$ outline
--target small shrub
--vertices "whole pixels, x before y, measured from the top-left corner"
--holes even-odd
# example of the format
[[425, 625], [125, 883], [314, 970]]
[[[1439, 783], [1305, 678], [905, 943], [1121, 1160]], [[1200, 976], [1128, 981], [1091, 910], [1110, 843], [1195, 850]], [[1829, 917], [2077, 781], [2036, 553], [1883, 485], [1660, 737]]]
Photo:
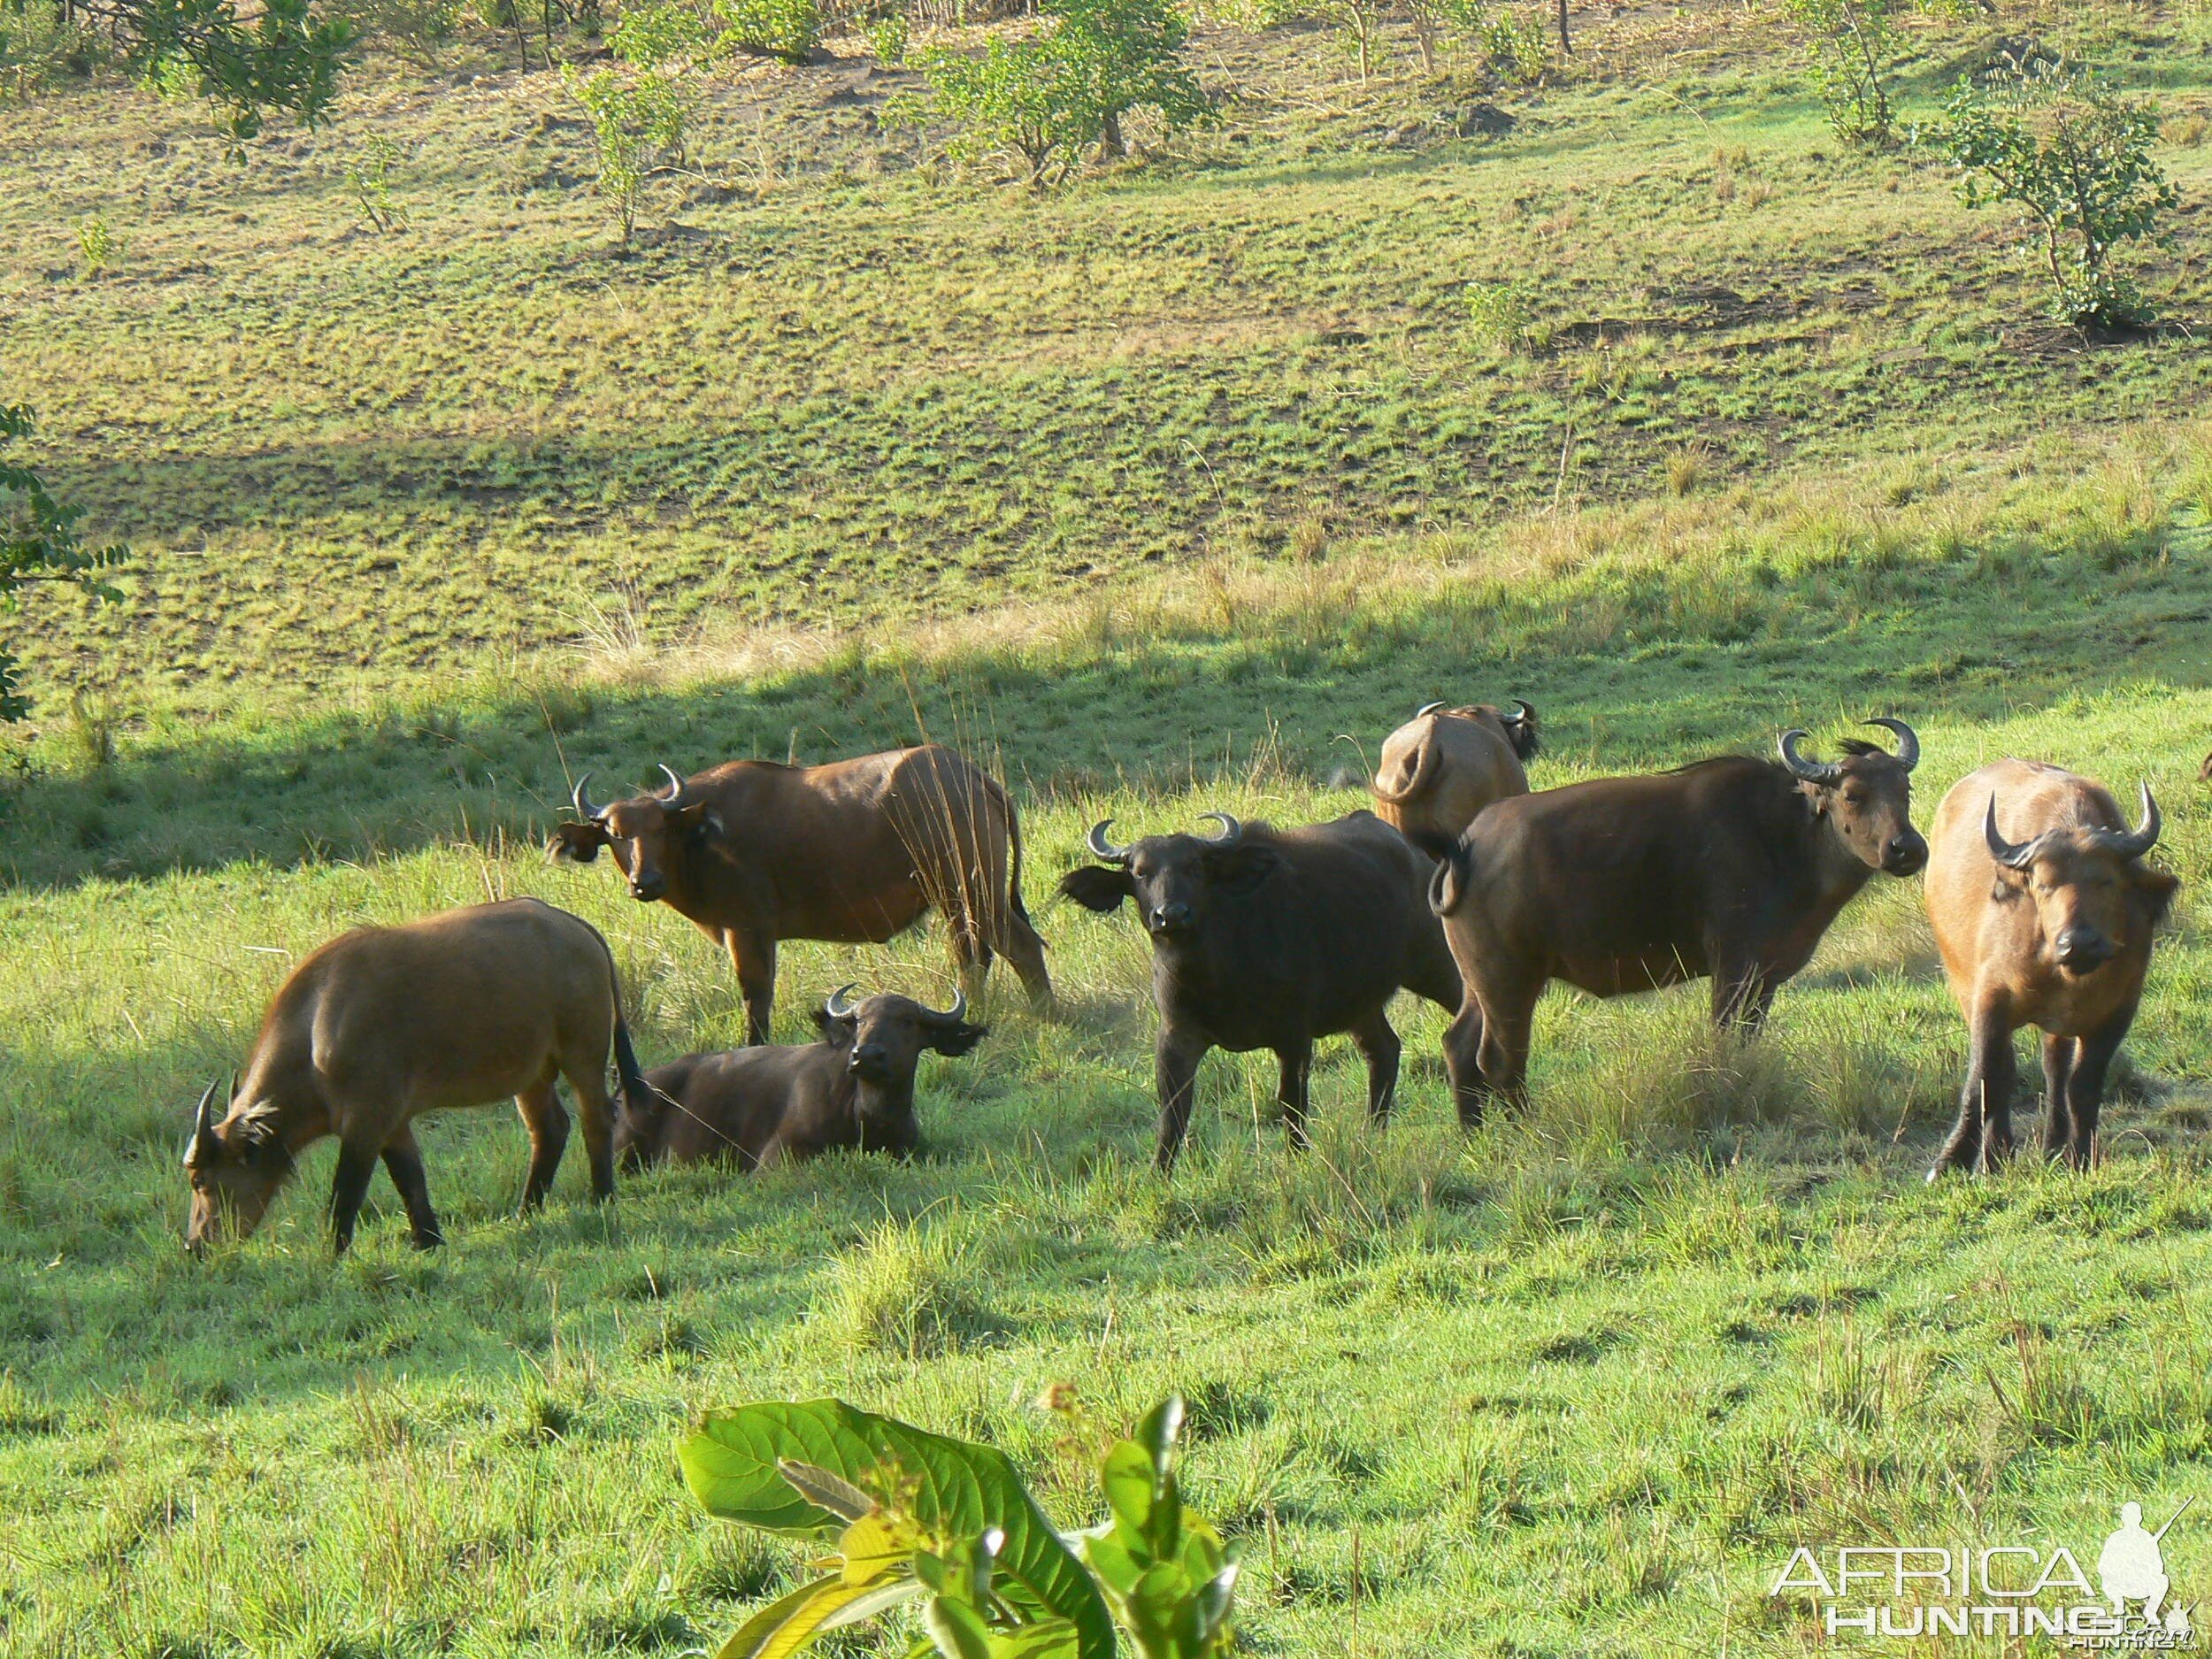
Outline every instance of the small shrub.
[[1883, 76], [1896, 51], [1897, 42], [1892, 0], [1786, 0], [1786, 9], [1806, 35], [1812, 61], [1811, 77], [1832, 132], [1845, 145], [1860, 148], [1889, 148], [1896, 142], [1893, 110]]
[[442, 67], [463, 24], [465, 8], [459, 0], [338, 0], [329, 7], [331, 15], [350, 23], [362, 39], [416, 66], [434, 72]]
[[1501, 352], [1517, 349], [1531, 337], [1533, 317], [1534, 289], [1532, 284], [1518, 280], [1472, 280], [1464, 291], [1468, 325], [1476, 337]]
[[1962, 175], [1961, 196], [1970, 208], [2002, 200], [2020, 206], [2031, 228], [2051, 287], [2051, 315], [2075, 326], [2133, 326], [2151, 321], [2155, 315], [2130, 279], [2111, 267], [2111, 256], [2124, 242], [2170, 241], [2159, 222], [2178, 204], [2178, 193], [2149, 154], [2159, 131], [2156, 112], [2147, 103], [2120, 97], [2084, 73], [2045, 61], [1993, 75], [1985, 88], [1962, 77], [1948, 103], [1940, 143]]
[[674, 77], [658, 69], [629, 75], [603, 69], [585, 78], [571, 65], [563, 65], [564, 83], [591, 116], [596, 138], [597, 191], [614, 209], [624, 245], [631, 242], [645, 185], [651, 176], [681, 163], [690, 103]]
[[375, 230], [388, 234], [405, 227], [406, 211], [392, 198], [390, 173], [400, 159], [399, 145], [387, 135], [374, 134], [367, 140], [359, 157], [347, 167], [346, 179], [357, 207]]
[[881, 63], [896, 65], [905, 62], [910, 41], [910, 27], [903, 14], [895, 12], [878, 20], [868, 28], [867, 35], [872, 51]]
[[81, 219], [77, 228], [77, 238], [87, 279], [96, 278], [115, 261], [119, 252], [119, 245], [109, 225], [103, 216], [93, 214]]
[[639, 70], [653, 70], [675, 62], [695, 62], [707, 56], [710, 43], [705, 25], [696, 12], [680, 4], [644, 5], [624, 11], [616, 28], [607, 36], [607, 47], [614, 57]]
[[726, 38], [739, 49], [795, 64], [805, 61], [818, 44], [822, 23], [818, 0], [716, 0], [716, 12], [726, 26]]
[[1486, 66], [1504, 82], [1518, 86], [1532, 86], [1543, 80], [1549, 67], [1549, 40], [1543, 20], [1536, 12], [1505, 7], [1478, 29], [1479, 49]]
[[1405, 0], [1403, 11], [1426, 73], [1437, 73], [1440, 47], [1455, 41], [1479, 42], [1491, 20], [1486, 0]]

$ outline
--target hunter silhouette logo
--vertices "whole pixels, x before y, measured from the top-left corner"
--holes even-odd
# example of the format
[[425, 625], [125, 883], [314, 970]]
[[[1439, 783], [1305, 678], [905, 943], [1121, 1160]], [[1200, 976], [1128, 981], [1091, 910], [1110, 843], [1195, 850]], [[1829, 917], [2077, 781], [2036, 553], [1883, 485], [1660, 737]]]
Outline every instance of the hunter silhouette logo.
[[2189, 1607], [2176, 1597], [2163, 1545], [2170, 1532], [2195, 1501], [2193, 1496], [2154, 1532], [2145, 1528], [2141, 1505], [2126, 1502], [2096, 1558], [2096, 1587], [2068, 1546], [2025, 1545], [1842, 1546], [1823, 1555], [1802, 1546], [1794, 1550], [1768, 1593], [1809, 1592], [1827, 1632], [1909, 1640], [1942, 1635], [2050, 1638], [2065, 1646], [2111, 1652], [2168, 1652], [2196, 1649], [2200, 1645]]

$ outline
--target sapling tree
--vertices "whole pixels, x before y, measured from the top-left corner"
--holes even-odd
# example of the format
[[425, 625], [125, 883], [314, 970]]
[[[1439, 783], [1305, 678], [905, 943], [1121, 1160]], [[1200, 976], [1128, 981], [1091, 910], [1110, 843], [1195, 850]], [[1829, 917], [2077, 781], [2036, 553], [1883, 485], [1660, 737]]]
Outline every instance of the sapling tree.
[[716, 0], [715, 11], [725, 25], [725, 40], [734, 48], [795, 64], [805, 63], [818, 44], [823, 22], [818, 0]]
[[1893, 111], [1885, 78], [1897, 48], [1894, 0], [1786, 0], [1786, 11], [1803, 30], [1811, 57], [1811, 77], [1832, 132], [1841, 142], [1855, 148], [1891, 148], [1896, 142]]
[[2051, 287], [2051, 315], [2075, 326], [2135, 327], [2155, 315], [2129, 276], [2113, 268], [2113, 255], [2124, 242], [2167, 240], [2160, 220], [2177, 205], [2178, 192], [2149, 154], [2158, 137], [2158, 116], [2147, 103], [2119, 96], [2085, 73], [2047, 60], [1992, 75], [1985, 87], [1962, 78], [1948, 102], [1939, 140], [1951, 162], [1962, 171], [1961, 194], [1969, 207], [2005, 201], [2021, 208]]
[[1170, 130], [1209, 119], [1212, 104], [1181, 56], [1189, 26], [1167, 0], [1048, 0], [1046, 27], [1022, 40], [992, 36], [979, 58], [940, 49], [918, 54], [915, 60], [930, 88], [926, 96], [896, 99], [885, 114], [887, 124], [919, 127], [942, 122], [956, 128], [948, 152], [964, 163], [1012, 161], [1033, 188], [1071, 178], [1092, 147], [1111, 156], [1126, 152], [1123, 119], [1135, 110], [1150, 110]]
[[1108, 1517], [1101, 1525], [1063, 1539], [1001, 1451], [933, 1434], [832, 1400], [710, 1412], [678, 1450], [687, 1486], [710, 1513], [741, 1524], [835, 1546], [833, 1569], [759, 1610], [722, 1646], [721, 1659], [790, 1659], [822, 1635], [907, 1606], [918, 1609], [924, 1633], [910, 1654], [954, 1659], [1111, 1659], [1120, 1649], [1116, 1624], [1138, 1659], [1225, 1659], [1231, 1649], [1236, 1551], [1182, 1502], [1172, 1462], [1184, 1410], [1173, 1397], [1148, 1414], [1131, 1438], [1115, 1442], [1099, 1465]]
[[[23, 588], [42, 582], [71, 585], [100, 598], [119, 597], [104, 576], [122, 562], [126, 550], [119, 546], [95, 549], [85, 546], [75, 530], [81, 511], [53, 497], [39, 474], [10, 454], [12, 446], [31, 434], [35, 421], [29, 408], [0, 404], [0, 612], [17, 610]], [[18, 721], [29, 711], [28, 701], [22, 695], [12, 654], [0, 648], [0, 721]]]
[[639, 206], [649, 179], [680, 164], [683, 153], [690, 101], [672, 74], [658, 68], [626, 73], [603, 69], [584, 76], [572, 65], [563, 65], [563, 82], [589, 114], [595, 131], [598, 194], [611, 205], [625, 247], [633, 240]]

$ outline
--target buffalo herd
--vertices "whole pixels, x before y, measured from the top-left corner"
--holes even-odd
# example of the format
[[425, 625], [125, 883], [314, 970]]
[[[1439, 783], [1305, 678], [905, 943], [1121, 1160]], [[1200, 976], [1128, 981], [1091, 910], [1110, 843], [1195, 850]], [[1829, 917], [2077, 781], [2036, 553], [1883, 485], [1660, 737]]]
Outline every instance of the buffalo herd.
[[[1450, 1014], [1442, 1056], [1462, 1125], [1524, 1100], [1534, 1006], [1554, 979], [1603, 998], [1706, 978], [1715, 1024], [1756, 1033], [1779, 986], [1805, 966], [1837, 914], [1877, 874], [1920, 874], [1947, 977], [1970, 1036], [1958, 1120], [1931, 1171], [1989, 1171], [2010, 1154], [2016, 1029], [2042, 1030], [2048, 1154], [2078, 1168], [2092, 1160], [2104, 1079], [2140, 1002], [2154, 935], [2178, 883], [2147, 863], [2161, 823], [2147, 784], [2134, 828], [2101, 784], [2044, 763], [2001, 760], [1952, 787], [1924, 840], [1909, 812], [1919, 740], [1901, 719], [1877, 718], [1896, 747], [1847, 740], [1834, 760], [1806, 754], [1802, 731], [1783, 733], [1774, 762], [1725, 756], [1670, 771], [1531, 791], [1524, 764], [1539, 752], [1536, 710], [1516, 707], [1426, 705], [1386, 740], [1371, 784], [1377, 810], [1284, 829], [1210, 812], [1214, 833], [1157, 833], [1118, 845], [1102, 820], [1058, 891], [1101, 915], [1131, 904], [1153, 953], [1158, 1167], [1171, 1170], [1188, 1130], [1199, 1065], [1210, 1048], [1273, 1053], [1286, 1137], [1304, 1148], [1315, 1041], [1348, 1034], [1366, 1062], [1371, 1118], [1390, 1112], [1402, 1052], [1387, 1009], [1402, 989]], [[728, 953], [745, 1005], [749, 1045], [641, 1071], [629, 1037], [614, 959], [596, 929], [536, 899], [509, 900], [342, 935], [304, 960], [273, 998], [248, 1064], [219, 1112], [214, 1085], [200, 1098], [188, 1152], [190, 1248], [253, 1230], [309, 1142], [339, 1140], [329, 1221], [342, 1253], [380, 1160], [402, 1196], [417, 1246], [441, 1242], [411, 1125], [419, 1113], [515, 1099], [532, 1142], [524, 1207], [542, 1202], [569, 1134], [555, 1081], [565, 1077], [580, 1107], [595, 1196], [611, 1196], [617, 1170], [712, 1159], [754, 1170], [841, 1148], [910, 1155], [919, 1143], [914, 1084], [920, 1054], [965, 1055], [987, 1033], [965, 1016], [995, 953], [1006, 958], [1041, 1011], [1055, 1008], [1043, 945], [1024, 905], [1019, 820], [1004, 785], [951, 749], [929, 744], [808, 768], [738, 760], [600, 805], [580, 779], [549, 856], [586, 864], [608, 849], [634, 899], [669, 905]], [[800, 1046], [767, 1041], [780, 941], [884, 941], [933, 910], [944, 919], [962, 988], [950, 1010], [842, 987], [812, 1014], [821, 1040]]]

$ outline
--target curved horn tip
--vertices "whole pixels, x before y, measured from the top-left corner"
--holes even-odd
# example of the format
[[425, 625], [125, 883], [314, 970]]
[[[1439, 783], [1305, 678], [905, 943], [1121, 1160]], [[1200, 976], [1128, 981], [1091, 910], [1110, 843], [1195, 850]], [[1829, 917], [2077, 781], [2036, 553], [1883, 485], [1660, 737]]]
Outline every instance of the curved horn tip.
[[1532, 706], [1524, 699], [1516, 697], [1514, 701], [1517, 712], [1517, 718], [1524, 722], [1534, 717], [1535, 711]]
[[2138, 827], [2124, 837], [2123, 844], [2129, 856], [2140, 857], [2157, 844], [2162, 825], [2162, 818], [2148, 782], [2146, 779], [2139, 783], [2142, 814]]
[[595, 821], [603, 810], [592, 803], [587, 793], [586, 787], [592, 773], [588, 771], [577, 779], [572, 793], [572, 803], [578, 818], [586, 822]]
[[1792, 728], [1780, 734], [1778, 742], [1778, 749], [1783, 762], [1793, 776], [1807, 781], [1825, 784], [1835, 782], [1840, 769], [1833, 764], [1809, 760], [1798, 753], [1797, 743], [1809, 734], [1801, 728]]
[[1921, 747], [1916, 732], [1907, 722], [1893, 717], [1876, 717], [1865, 721], [1866, 725], [1889, 730], [1897, 740], [1898, 747], [1895, 757], [1909, 772], [1916, 767], [1920, 757]]
[[1417, 710], [1414, 718], [1417, 719], [1432, 714], [1439, 710], [1445, 709], [1448, 705], [1444, 701], [1433, 701], [1421, 705]]
[[856, 982], [847, 982], [833, 991], [825, 1004], [825, 1012], [833, 1018], [841, 1018], [850, 1015], [856, 1005], [846, 1000], [849, 994], [856, 987]]
[[931, 1014], [937, 1019], [947, 1024], [956, 1024], [964, 1019], [969, 1006], [967, 995], [964, 987], [956, 987], [956, 1002], [949, 1010], [930, 1010]]
[[1222, 826], [1222, 833], [1210, 839], [1213, 844], [1225, 846], [1236, 844], [1243, 835], [1244, 828], [1240, 820], [1233, 816], [1224, 812], [1211, 811], [1200, 815], [1201, 821], [1212, 820]]
[[1105, 833], [1114, 821], [1110, 817], [1098, 821], [1093, 826], [1087, 837], [1087, 845], [1094, 856], [1106, 863], [1118, 863], [1125, 861], [1131, 849], [1125, 846], [1118, 847], [1106, 841]]
[[2030, 861], [2033, 849], [2033, 841], [2016, 844], [2007, 841], [1998, 828], [1996, 818], [1996, 795], [1993, 790], [1988, 798], [1984, 824], [1985, 843], [1992, 856], [1997, 863], [2009, 868], [2021, 869]]

